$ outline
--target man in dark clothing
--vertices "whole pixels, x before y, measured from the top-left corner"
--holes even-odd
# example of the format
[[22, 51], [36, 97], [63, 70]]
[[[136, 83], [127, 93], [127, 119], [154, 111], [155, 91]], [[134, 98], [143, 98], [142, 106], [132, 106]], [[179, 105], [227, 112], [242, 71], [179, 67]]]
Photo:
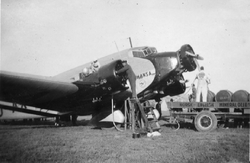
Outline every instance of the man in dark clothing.
[[195, 102], [196, 98], [197, 91], [195, 85], [196, 84], [192, 84], [192, 101]]
[[119, 74], [123, 72], [126, 72], [128, 79], [129, 80], [132, 91], [132, 98], [137, 98], [136, 87], [136, 76], [132, 69], [130, 65], [127, 64], [127, 61], [122, 61], [124, 67], [117, 71], [116, 73]]

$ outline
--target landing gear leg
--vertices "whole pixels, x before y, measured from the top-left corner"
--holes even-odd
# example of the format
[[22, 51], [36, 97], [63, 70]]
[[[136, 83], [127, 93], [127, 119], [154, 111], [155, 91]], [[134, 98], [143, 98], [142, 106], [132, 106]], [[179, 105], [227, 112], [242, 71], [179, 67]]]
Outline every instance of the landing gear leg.
[[161, 109], [161, 105], [162, 101], [160, 99], [157, 101], [156, 108], [159, 113], [160, 114], [158, 119], [160, 119], [162, 115]]
[[77, 117], [79, 116], [75, 115], [72, 115], [71, 119], [72, 117], [72, 124], [73, 126], [77, 126], [76, 121], [77, 123]]
[[59, 123], [60, 119], [59, 121], [59, 116], [56, 116], [55, 124], [54, 125], [58, 127], [59, 125], [60, 127], [60, 121]]

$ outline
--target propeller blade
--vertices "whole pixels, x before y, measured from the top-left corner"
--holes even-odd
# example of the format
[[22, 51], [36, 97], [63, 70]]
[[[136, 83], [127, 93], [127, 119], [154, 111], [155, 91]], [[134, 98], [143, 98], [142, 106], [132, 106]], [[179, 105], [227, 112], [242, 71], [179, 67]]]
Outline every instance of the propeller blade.
[[197, 54], [197, 59], [200, 60], [204, 60], [204, 58]]
[[193, 53], [186, 51], [186, 54], [190, 56], [199, 60], [203, 60], [204, 58], [197, 54], [193, 54]]
[[196, 55], [190, 52], [186, 51], [186, 54], [190, 56], [195, 57]]
[[198, 59], [194, 59], [195, 62], [198, 68], [198, 71], [200, 71], [200, 66], [197, 60]]

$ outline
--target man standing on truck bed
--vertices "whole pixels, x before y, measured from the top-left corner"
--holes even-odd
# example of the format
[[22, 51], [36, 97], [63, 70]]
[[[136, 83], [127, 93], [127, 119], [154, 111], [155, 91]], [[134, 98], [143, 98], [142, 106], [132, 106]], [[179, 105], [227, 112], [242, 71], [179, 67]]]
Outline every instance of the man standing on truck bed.
[[195, 79], [198, 79], [197, 90], [196, 98], [196, 102], [200, 102], [201, 101], [200, 99], [201, 94], [202, 96], [202, 102], [207, 102], [208, 86], [209, 83], [210, 85], [210, 79], [206, 73], [204, 71], [204, 67], [202, 66], [201, 65], [199, 73], [197, 74]]

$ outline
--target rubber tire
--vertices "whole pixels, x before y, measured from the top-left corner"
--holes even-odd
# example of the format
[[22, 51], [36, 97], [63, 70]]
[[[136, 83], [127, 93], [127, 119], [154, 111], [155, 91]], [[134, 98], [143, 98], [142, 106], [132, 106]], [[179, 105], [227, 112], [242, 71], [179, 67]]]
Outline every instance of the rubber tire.
[[[201, 112], [197, 115], [196, 116], [194, 120], [194, 124], [196, 129], [201, 132], [209, 132], [214, 130], [215, 128], [216, 130], [217, 124], [217, 117], [211, 112], [207, 111], [203, 111]], [[203, 125], [207, 125], [207, 124], [203, 124], [202, 126], [201, 120], [204, 118], [208, 118], [209, 119], [204, 119], [209, 121], [206, 123], [209, 123], [208, 126], [203, 126]]]

